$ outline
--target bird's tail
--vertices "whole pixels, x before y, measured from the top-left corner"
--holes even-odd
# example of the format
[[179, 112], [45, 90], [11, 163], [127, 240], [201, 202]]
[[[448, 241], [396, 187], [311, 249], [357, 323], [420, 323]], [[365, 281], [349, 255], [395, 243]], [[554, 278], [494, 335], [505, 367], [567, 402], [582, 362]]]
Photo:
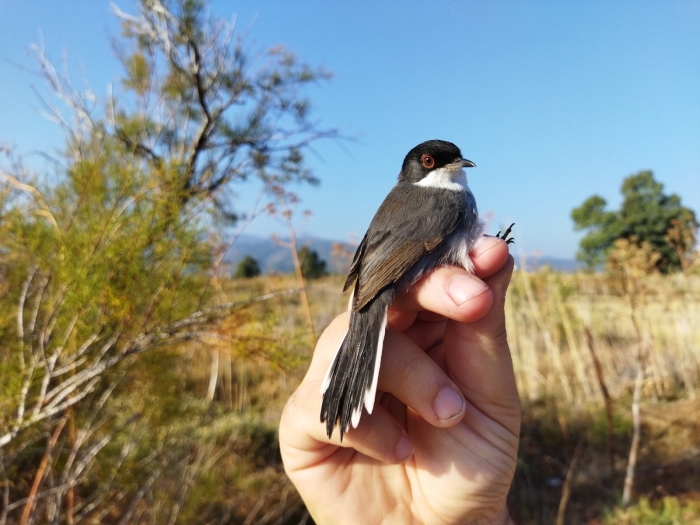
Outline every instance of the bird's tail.
[[390, 285], [382, 291], [360, 311], [351, 310], [350, 326], [337, 354], [326, 374], [321, 389], [323, 396], [320, 418], [326, 425], [326, 429], [329, 439], [339, 418], [341, 442], [344, 433], [349, 430], [350, 423], [357, 428], [362, 412], [363, 403], [369, 414], [372, 412], [377, 388], [377, 383], [387, 319], [387, 311], [396, 294]]

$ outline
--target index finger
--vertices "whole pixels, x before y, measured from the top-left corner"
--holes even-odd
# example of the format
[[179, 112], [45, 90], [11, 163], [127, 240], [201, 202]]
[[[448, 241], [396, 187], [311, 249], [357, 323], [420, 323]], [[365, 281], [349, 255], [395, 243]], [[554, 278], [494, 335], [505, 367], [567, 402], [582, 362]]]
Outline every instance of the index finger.
[[475, 274], [471, 274], [461, 267], [442, 267], [436, 269], [418, 281], [411, 289], [397, 297], [390, 310], [389, 322], [396, 329], [403, 330], [412, 324], [418, 312], [426, 310], [453, 320], [464, 322], [472, 322], [486, 315], [491, 306], [493, 299], [492, 292], [482, 280], [497, 273], [505, 264], [509, 256], [508, 245], [499, 237], [482, 237], [476, 244], [470, 254], [475, 270]]

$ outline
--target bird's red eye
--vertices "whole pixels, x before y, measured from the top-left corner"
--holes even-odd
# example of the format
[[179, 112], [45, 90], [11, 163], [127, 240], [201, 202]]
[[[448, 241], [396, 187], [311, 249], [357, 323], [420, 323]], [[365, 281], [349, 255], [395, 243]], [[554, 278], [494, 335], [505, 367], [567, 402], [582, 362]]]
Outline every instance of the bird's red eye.
[[428, 169], [430, 169], [434, 167], [435, 163], [434, 159], [429, 155], [425, 154], [424, 153], [421, 157], [421, 162], [424, 167]]

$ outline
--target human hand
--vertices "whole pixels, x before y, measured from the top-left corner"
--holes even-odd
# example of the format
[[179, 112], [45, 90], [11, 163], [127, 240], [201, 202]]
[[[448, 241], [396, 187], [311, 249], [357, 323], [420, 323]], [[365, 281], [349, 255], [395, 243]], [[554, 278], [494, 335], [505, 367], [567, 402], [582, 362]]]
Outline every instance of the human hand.
[[320, 387], [325, 373], [346, 332], [349, 319], [347, 312], [334, 320], [320, 337], [308, 373], [283, 410], [280, 428], [280, 446], [285, 468], [317, 524], [421, 523], [426, 524], [511, 523], [505, 503], [516, 465], [520, 420], [520, 407], [505, 329], [504, 299], [513, 269], [513, 260], [504, 241], [495, 237], [482, 237], [470, 255], [477, 271], [475, 276], [458, 267], [442, 267], [432, 272], [396, 300], [390, 309], [379, 376], [377, 400], [372, 415], [364, 413], [357, 428], [350, 429], [341, 443], [337, 433], [329, 440], [319, 416], [321, 401]]

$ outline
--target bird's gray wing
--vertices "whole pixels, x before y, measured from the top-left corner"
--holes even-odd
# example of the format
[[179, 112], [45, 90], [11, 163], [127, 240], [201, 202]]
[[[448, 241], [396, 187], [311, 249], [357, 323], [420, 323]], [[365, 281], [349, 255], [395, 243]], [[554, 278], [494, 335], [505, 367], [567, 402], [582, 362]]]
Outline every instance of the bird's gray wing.
[[395, 282], [423, 256], [436, 248], [445, 237], [455, 229], [464, 210], [464, 198], [461, 192], [437, 190], [399, 183], [389, 194], [378, 210], [363, 241], [362, 254], [358, 250], [359, 258], [353, 275], [358, 275], [353, 308], [359, 311], [386, 286]]
[[349, 271], [348, 276], [344, 285], [343, 292], [347, 291], [352, 285], [359, 275], [360, 263], [363, 257], [366, 246], [367, 235], [366, 233], [356, 251]]

